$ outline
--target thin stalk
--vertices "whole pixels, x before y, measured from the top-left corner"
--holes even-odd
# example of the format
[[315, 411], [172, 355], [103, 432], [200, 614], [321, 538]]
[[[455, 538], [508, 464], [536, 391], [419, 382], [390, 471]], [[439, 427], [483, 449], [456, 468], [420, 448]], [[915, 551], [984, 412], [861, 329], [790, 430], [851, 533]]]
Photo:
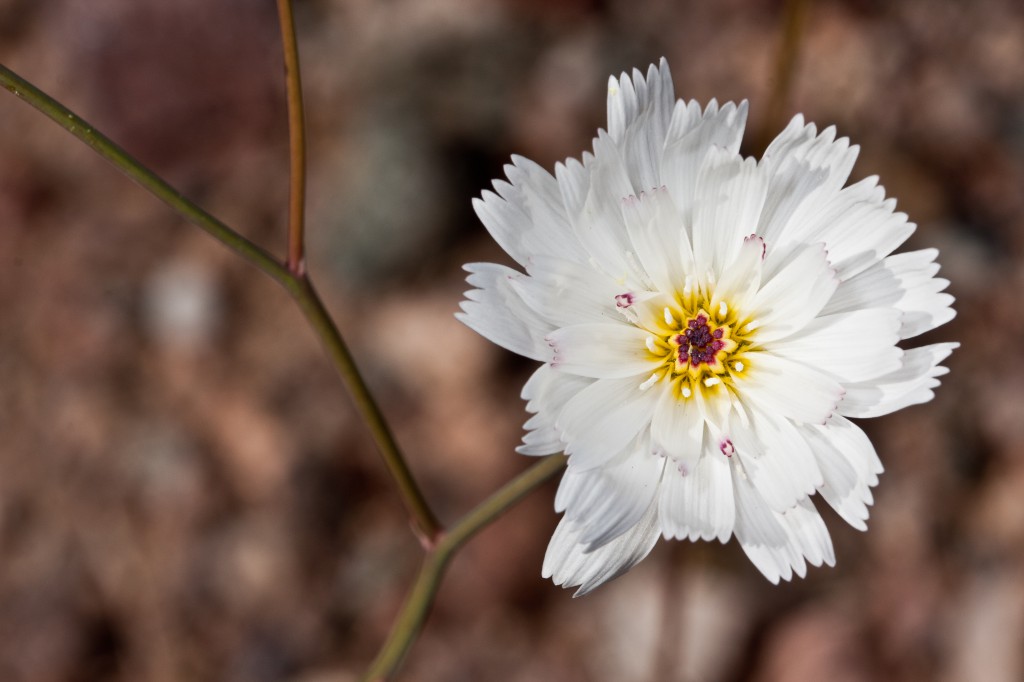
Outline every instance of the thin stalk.
[[773, 84], [764, 121], [764, 126], [759, 137], [759, 144], [762, 151], [768, 145], [782, 125], [786, 106], [790, 95], [802, 37], [810, 0], [787, 0], [784, 8], [783, 27], [783, 35], [776, 60]]
[[540, 485], [563, 469], [566, 459], [563, 455], [553, 455], [540, 461], [495, 492], [457, 522], [440, 539], [435, 547], [427, 552], [422, 566], [409, 595], [393, 625], [389, 635], [364, 677], [364, 682], [378, 682], [390, 679], [395, 673], [422, 627], [435, 598], [446, 568], [455, 552], [478, 532]]
[[427, 548], [434, 546], [443, 530], [416, 482], [378, 404], [358, 369], [343, 338], [308, 277], [304, 276], [297, 279], [296, 291], [291, 292], [327, 350], [350, 392], [362, 417], [369, 427], [390, 474], [398, 487], [402, 499], [411, 517], [413, 528], [422, 545]]
[[291, 270], [269, 253], [187, 199], [173, 187], [84, 120], [45, 93], [4, 66], [0, 63], [0, 86], [27, 102], [97, 152], [125, 174], [186, 219], [200, 227], [279, 283], [293, 296], [323, 344], [350, 392], [362, 417], [369, 427], [387, 467], [398, 487], [415, 529], [423, 545], [430, 548], [441, 531], [441, 527], [422, 494], [377, 404], [364, 381], [337, 327], [307, 276]]
[[278, 282], [285, 284], [291, 277], [287, 269], [273, 256], [191, 202], [160, 177], [139, 162], [84, 120], [45, 93], [0, 63], [0, 86], [27, 102], [97, 152], [145, 189], [172, 208], [176, 212], [226, 245]]
[[298, 275], [303, 275], [305, 271], [304, 241], [306, 178], [306, 148], [304, 110], [298, 48], [291, 0], [277, 0], [280, 21], [285, 69], [290, 141], [290, 183], [288, 233], [288, 251], [287, 266], [290, 271]]

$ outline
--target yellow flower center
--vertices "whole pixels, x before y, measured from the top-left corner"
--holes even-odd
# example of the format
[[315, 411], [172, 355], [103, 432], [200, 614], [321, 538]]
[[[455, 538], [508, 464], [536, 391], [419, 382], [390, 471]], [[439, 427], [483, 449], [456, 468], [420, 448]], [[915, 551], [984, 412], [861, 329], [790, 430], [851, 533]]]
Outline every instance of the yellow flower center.
[[736, 377], [741, 376], [749, 367], [750, 358], [747, 352], [752, 348], [752, 321], [730, 307], [726, 301], [698, 294], [676, 297], [676, 305], [664, 307], [660, 317], [655, 324], [646, 326], [652, 335], [647, 340], [647, 350], [664, 363], [645, 383], [645, 387], [662, 380], [670, 380], [679, 398], [688, 399], [698, 392], [707, 394], [730, 389]]

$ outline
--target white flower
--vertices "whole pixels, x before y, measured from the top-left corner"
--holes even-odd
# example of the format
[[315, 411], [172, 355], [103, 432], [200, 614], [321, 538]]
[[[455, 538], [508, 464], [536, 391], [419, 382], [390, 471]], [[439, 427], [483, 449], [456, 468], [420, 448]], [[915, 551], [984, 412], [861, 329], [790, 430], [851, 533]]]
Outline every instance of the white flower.
[[599, 131], [592, 153], [557, 165], [554, 176], [520, 156], [505, 168], [508, 178], [474, 203], [477, 214], [494, 238], [526, 272], [490, 263], [467, 264], [471, 286], [458, 319], [498, 345], [543, 363], [522, 390], [532, 417], [519, 452], [535, 456], [563, 451], [570, 457], [554, 503], [563, 515], [544, 558], [543, 575], [582, 594], [627, 571], [650, 552], [659, 537], [727, 541], [734, 534], [751, 560], [773, 582], [805, 575], [806, 565], [835, 564], [830, 537], [811, 497], [816, 493], [853, 527], [863, 530], [882, 465], [866, 435], [847, 418], [874, 417], [930, 400], [955, 342], [903, 350], [899, 343], [946, 322], [955, 315], [932, 249], [889, 255], [915, 228], [872, 177], [844, 188], [858, 151], [830, 127], [819, 134], [798, 115], [757, 161], [738, 154], [748, 106], [676, 102], [667, 63], [609, 81], [608, 131]]

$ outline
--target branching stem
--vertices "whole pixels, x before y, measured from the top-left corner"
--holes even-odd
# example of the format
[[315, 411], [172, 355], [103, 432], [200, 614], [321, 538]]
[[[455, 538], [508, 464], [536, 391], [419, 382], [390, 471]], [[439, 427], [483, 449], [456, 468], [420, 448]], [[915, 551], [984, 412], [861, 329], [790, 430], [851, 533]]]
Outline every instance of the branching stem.
[[336, 325], [326, 309], [307, 275], [296, 271], [283, 264], [272, 255], [196, 205], [87, 122], [35, 86], [0, 64], [0, 86], [27, 102], [93, 149], [141, 186], [185, 218], [207, 232], [279, 283], [294, 297], [327, 351], [350, 392], [363, 418], [369, 426], [379, 450], [409, 512], [415, 530], [425, 547], [432, 547], [441, 531], [441, 527], [420, 490], [379, 407], [359, 371]]
[[552, 455], [535, 464], [487, 498], [443, 534], [435, 547], [427, 552], [421, 569], [387, 639], [364, 677], [364, 682], [380, 682], [390, 679], [397, 670], [424, 623], [448, 564], [455, 552], [478, 532], [540, 485], [563, 469], [566, 459], [563, 455]]

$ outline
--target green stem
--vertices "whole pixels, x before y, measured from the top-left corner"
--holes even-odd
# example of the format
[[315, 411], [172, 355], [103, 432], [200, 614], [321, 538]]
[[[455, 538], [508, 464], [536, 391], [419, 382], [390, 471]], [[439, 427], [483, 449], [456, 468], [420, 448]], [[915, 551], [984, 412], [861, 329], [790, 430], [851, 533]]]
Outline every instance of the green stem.
[[369, 426], [388, 469], [395, 480], [418, 535], [425, 546], [430, 547], [441, 532], [441, 527], [426, 501], [404, 459], [379, 407], [373, 398], [337, 328], [307, 276], [291, 270], [269, 253], [199, 207], [84, 120], [30, 83], [0, 64], [0, 86], [27, 102], [97, 152], [124, 173], [179, 214], [204, 230], [278, 282], [294, 297], [327, 350], [350, 392], [363, 418]]
[[411, 591], [398, 616], [387, 639], [363, 679], [367, 682], [387, 680], [396, 672], [409, 648], [421, 629], [433, 602], [448, 564], [455, 552], [479, 531], [541, 484], [563, 469], [566, 459], [561, 455], [553, 455], [542, 460], [502, 487], [467, 514], [442, 536], [434, 548], [429, 550]]
[[300, 276], [305, 272], [304, 249], [304, 221], [306, 177], [306, 148], [304, 111], [298, 48], [291, 0], [277, 0], [285, 65], [290, 141], [290, 175], [291, 181], [289, 205], [287, 269]]
[[308, 277], [302, 276], [297, 279], [295, 290], [289, 289], [326, 348], [349, 390], [359, 410], [370, 429], [387, 467], [398, 488], [403, 501], [412, 519], [414, 530], [425, 548], [433, 547], [443, 530], [422, 493], [409, 468], [379, 406], [359, 371], [347, 346]]
[[174, 188], [77, 115], [0, 63], [0, 86], [27, 102], [111, 162], [130, 178], [168, 205], [175, 211], [213, 236], [283, 285], [290, 277], [288, 270], [269, 253], [233, 230], [189, 201]]

